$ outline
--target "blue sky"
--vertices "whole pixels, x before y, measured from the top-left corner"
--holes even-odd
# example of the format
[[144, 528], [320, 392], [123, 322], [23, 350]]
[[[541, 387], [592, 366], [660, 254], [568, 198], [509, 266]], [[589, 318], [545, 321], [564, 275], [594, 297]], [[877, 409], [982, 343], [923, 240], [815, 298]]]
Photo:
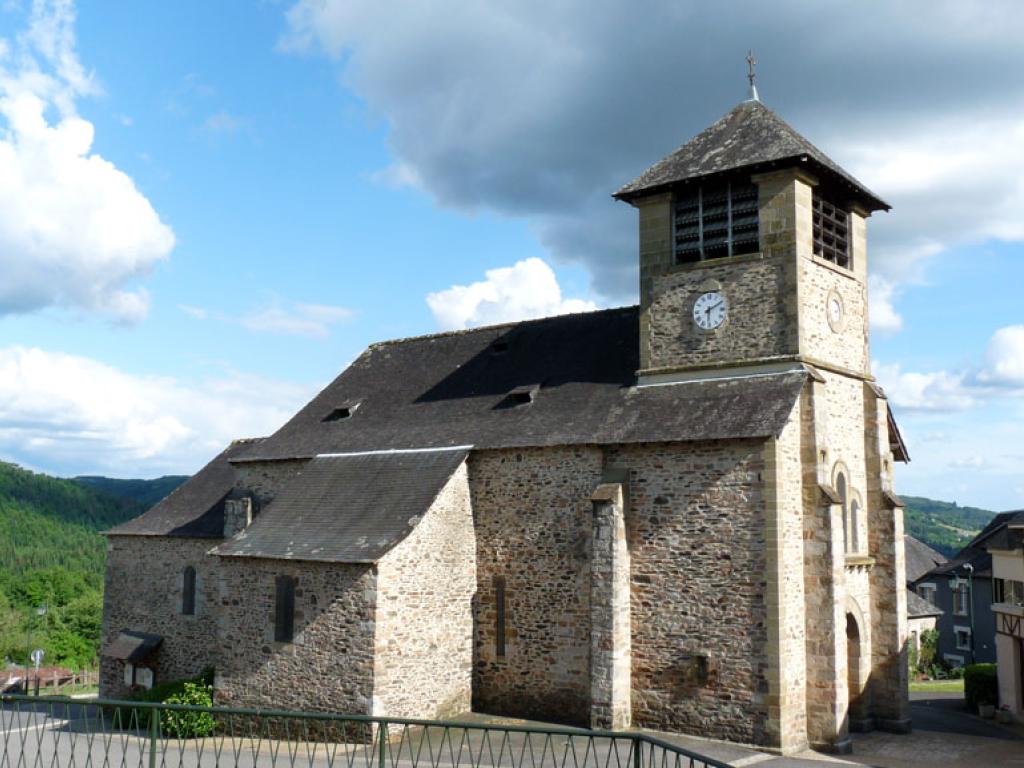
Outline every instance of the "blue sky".
[[0, 268], [9, 278], [0, 287], [0, 457], [51, 473], [144, 476], [194, 471], [231, 438], [269, 433], [373, 341], [509, 319], [635, 302], [635, 213], [609, 193], [745, 98], [744, 55], [755, 48], [762, 99], [895, 207], [870, 220], [875, 372], [889, 392], [915, 461], [899, 474], [901, 491], [1001, 509], [1024, 507], [1024, 181], [1024, 93], [1016, 53], [1024, 26], [1011, 2], [877, 4], [872, 13], [840, 3], [711, 4], [651, 2], [639, 16], [632, 5], [608, 2], [449, 4], [342, 2], [109, 3], [4, 2], [0, 25]]

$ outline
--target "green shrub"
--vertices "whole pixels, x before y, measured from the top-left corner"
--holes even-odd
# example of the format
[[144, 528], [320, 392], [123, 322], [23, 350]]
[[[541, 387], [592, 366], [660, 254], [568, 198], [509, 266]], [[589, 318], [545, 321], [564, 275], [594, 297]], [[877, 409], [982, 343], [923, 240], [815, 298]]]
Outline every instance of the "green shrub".
[[934, 665], [936, 661], [938, 641], [939, 634], [937, 630], [926, 630], [922, 632], [920, 640], [920, 650], [918, 662], [918, 667], [923, 671], [927, 671]]
[[965, 700], [969, 709], [976, 709], [979, 704], [997, 705], [998, 701], [998, 691], [997, 668], [995, 664], [975, 664], [965, 667], [964, 674]]
[[[188, 685], [195, 686], [207, 692], [212, 691], [214, 671], [210, 667], [196, 678], [169, 681], [155, 685], [151, 689], [141, 691], [131, 696], [129, 700], [150, 703], [191, 703], [189, 702], [170, 701], [184, 695]], [[117, 728], [141, 733], [149, 727], [151, 709], [121, 706], [104, 708], [106, 721], [110, 725]], [[209, 706], [211, 702], [207, 702], [198, 706]]]
[[[212, 734], [215, 728], [214, 716], [209, 712], [173, 711], [164, 710], [161, 714], [162, 735], [180, 738], [199, 738]], [[185, 682], [183, 691], [166, 699], [164, 703], [208, 707], [212, 706], [212, 687], [192, 682]]]

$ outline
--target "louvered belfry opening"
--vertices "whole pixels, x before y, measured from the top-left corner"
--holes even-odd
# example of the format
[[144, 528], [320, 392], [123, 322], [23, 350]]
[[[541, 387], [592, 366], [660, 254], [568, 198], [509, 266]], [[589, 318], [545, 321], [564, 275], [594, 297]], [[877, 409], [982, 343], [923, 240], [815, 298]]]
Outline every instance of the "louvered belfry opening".
[[676, 262], [680, 264], [757, 252], [759, 248], [758, 187], [748, 181], [731, 180], [712, 185], [704, 185], [677, 193], [674, 208], [674, 242]]
[[812, 195], [813, 227], [813, 242], [814, 254], [846, 269], [852, 269], [849, 244], [849, 215], [846, 211], [825, 199], [815, 189]]

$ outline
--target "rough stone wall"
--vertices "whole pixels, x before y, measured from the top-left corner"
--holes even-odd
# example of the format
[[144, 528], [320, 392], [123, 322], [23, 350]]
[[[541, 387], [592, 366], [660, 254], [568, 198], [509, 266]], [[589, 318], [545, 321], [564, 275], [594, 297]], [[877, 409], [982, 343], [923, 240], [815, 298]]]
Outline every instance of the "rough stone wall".
[[[143, 536], [110, 536], [108, 540], [101, 647], [105, 647], [123, 630], [134, 630], [161, 635], [164, 639], [155, 657], [154, 682], [158, 683], [192, 676], [217, 663], [216, 648], [217, 561], [205, 553], [216, 544], [217, 540]], [[103, 697], [121, 698], [129, 691], [123, 682], [124, 662], [102, 657], [100, 672], [100, 692]], [[181, 614], [184, 569], [190, 565], [196, 569], [195, 615]]]
[[766, 743], [768, 718], [766, 568], [762, 443], [758, 441], [620, 446], [607, 449], [607, 466], [629, 470], [629, 499], [626, 518], [632, 573], [632, 709], [634, 726], [693, 733], [751, 743]]
[[871, 630], [869, 691], [871, 703], [871, 713], [880, 727], [899, 732], [910, 730], [910, 715], [908, 694], [907, 639], [907, 612], [903, 512], [901, 507], [894, 508], [884, 500], [884, 492], [892, 490], [893, 457], [889, 445], [887, 419], [887, 403], [865, 382], [862, 395], [864, 426], [863, 434], [865, 459], [868, 468], [865, 494], [867, 514], [867, 538], [870, 556], [875, 560], [868, 573], [870, 588], [870, 608], [864, 611], [870, 616]]
[[[868, 346], [867, 289], [866, 282], [853, 272], [834, 265], [817, 257], [799, 258], [800, 285], [799, 290], [802, 309], [800, 315], [800, 353], [810, 358], [866, 375], [869, 367]], [[833, 295], [838, 297], [843, 307], [843, 319], [834, 328], [829, 319], [828, 302]]]
[[472, 690], [473, 623], [472, 604], [477, 585], [476, 550], [466, 464], [462, 465], [453, 475], [410, 535], [378, 562], [376, 625], [376, 654], [374, 668], [374, 714], [428, 719], [449, 717], [470, 710]]
[[803, 749], [807, 743], [807, 706], [806, 615], [804, 573], [803, 410], [806, 406], [806, 398], [801, 396], [780, 436], [767, 440], [764, 447], [766, 565], [765, 570], [768, 628], [768, 721], [765, 742], [786, 751]]
[[[653, 283], [649, 327], [649, 367], [654, 369], [730, 363], [796, 354], [798, 350], [797, 326], [789, 303], [779, 299], [795, 292], [792, 258], [753, 254], [672, 267], [652, 279]], [[718, 329], [708, 331], [698, 328], [693, 320], [693, 306], [699, 296], [710, 290], [720, 291], [727, 301], [728, 318]]]
[[[474, 710], [584, 725], [589, 724], [590, 706], [589, 652], [590, 646], [589, 566], [591, 495], [601, 479], [602, 455], [599, 448], [578, 447], [473, 452], [469, 460], [469, 478], [477, 543], [477, 602], [475, 607]], [[498, 656], [495, 576], [505, 579], [505, 656]]]
[[236, 465], [236, 489], [247, 494], [251, 494], [255, 501], [255, 507], [252, 511], [254, 515], [258, 515], [260, 510], [268, 505], [284, 485], [300, 473], [307, 460], [281, 460], [283, 461], [245, 462]]
[[[238, 706], [370, 714], [373, 690], [375, 600], [377, 573], [372, 565], [333, 564], [242, 558], [220, 558], [222, 564], [217, 596], [219, 602], [218, 639], [222, 650], [216, 674], [217, 704]], [[290, 643], [274, 642], [276, 576], [289, 575], [296, 579], [295, 594], [294, 642]]]
[[[821, 403], [826, 399], [824, 382], [811, 381], [803, 408], [804, 436], [803, 456], [804, 490], [804, 563], [807, 676], [807, 720], [808, 740], [814, 746], [837, 749], [844, 748], [847, 740], [846, 715], [848, 704], [845, 639], [845, 609], [841, 599], [845, 582], [845, 560], [841, 506], [823, 493], [821, 486], [831, 486], [831, 471], [827, 459], [827, 443], [825, 439], [825, 419], [816, 417]], [[827, 460], [820, 460], [823, 450]]]

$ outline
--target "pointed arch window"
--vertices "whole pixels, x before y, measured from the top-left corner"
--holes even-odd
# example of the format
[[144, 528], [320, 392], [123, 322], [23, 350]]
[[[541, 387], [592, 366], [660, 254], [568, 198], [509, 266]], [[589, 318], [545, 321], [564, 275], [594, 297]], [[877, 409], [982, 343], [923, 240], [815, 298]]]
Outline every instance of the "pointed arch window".
[[848, 502], [848, 488], [846, 476], [843, 471], [839, 471], [836, 476], [835, 486], [841, 502], [841, 508], [843, 528], [844, 552], [850, 552], [850, 534], [848, 516], [849, 503]]
[[183, 615], [195, 615], [196, 599], [196, 571], [194, 567], [190, 565], [183, 570], [181, 607], [181, 611]]

